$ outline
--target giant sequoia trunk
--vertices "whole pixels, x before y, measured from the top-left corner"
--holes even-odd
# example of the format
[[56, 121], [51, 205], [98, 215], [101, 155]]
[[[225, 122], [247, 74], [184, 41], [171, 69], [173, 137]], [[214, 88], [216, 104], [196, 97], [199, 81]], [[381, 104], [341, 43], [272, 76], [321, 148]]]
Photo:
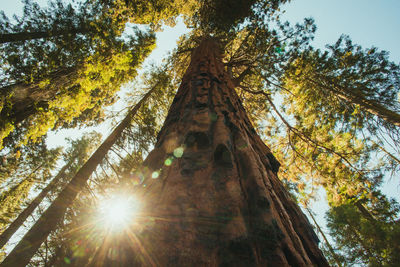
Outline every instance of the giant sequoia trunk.
[[[145, 161], [143, 170], [148, 177], [141, 193], [145, 204], [143, 218], [149, 220], [152, 224], [140, 223], [144, 229], [131, 232], [126, 240], [129, 246], [119, 259], [124, 261], [124, 266], [329, 266], [317, 245], [318, 240], [308, 221], [300, 209], [291, 199], [277, 176], [279, 164], [255, 131], [233, 87], [233, 83], [224, 70], [217, 42], [207, 37], [192, 54], [192, 59], [171, 107], [154, 149]], [[110, 253], [104, 252], [102, 258], [95, 259], [92, 263], [111, 265]], [[137, 248], [134, 258], [130, 251], [133, 246]]]

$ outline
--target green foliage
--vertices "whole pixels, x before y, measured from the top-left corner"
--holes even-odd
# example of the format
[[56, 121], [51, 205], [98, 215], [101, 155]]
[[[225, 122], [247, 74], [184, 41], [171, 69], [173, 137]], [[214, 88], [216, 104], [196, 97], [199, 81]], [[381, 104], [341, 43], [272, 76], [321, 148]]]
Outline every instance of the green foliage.
[[[88, 223], [95, 212], [92, 206], [97, 202], [92, 196], [131, 183], [140, 175], [139, 166], [155, 141], [175, 91], [190, 60], [190, 52], [206, 34], [220, 39], [225, 66], [250, 117], [282, 165], [279, 176], [296, 194], [298, 200], [307, 203], [320, 186], [324, 187], [331, 207], [328, 217], [330, 231], [341, 251], [340, 259], [347, 265], [362, 264], [372, 266], [395, 266], [399, 265], [400, 231], [398, 226], [399, 206], [395, 201], [386, 199], [378, 190], [386, 171], [399, 167], [398, 152], [400, 106], [399, 102], [400, 66], [388, 60], [388, 54], [375, 48], [364, 49], [344, 36], [325, 50], [313, 49], [310, 44], [316, 28], [312, 19], [306, 19], [303, 24], [292, 25], [279, 19], [279, 7], [286, 0], [218, 1], [200, 0], [180, 1], [104, 0], [87, 2], [74, 6], [55, 1], [46, 10], [27, 0], [24, 15], [13, 25], [3, 14], [0, 20], [0, 33], [27, 32], [48, 32], [51, 37], [5, 44], [0, 62], [2, 66], [2, 93], [0, 101], [1, 127], [0, 137], [8, 147], [24, 144], [35, 147], [32, 141], [40, 139], [49, 129], [93, 124], [103, 119], [103, 107], [113, 103], [117, 89], [136, 75], [136, 69], [154, 46], [154, 35], [136, 30], [134, 38], [121, 37], [126, 22], [148, 24], [157, 31], [163, 23], [173, 25], [178, 14], [184, 14], [186, 24], [195, 28], [191, 33], [181, 38], [177, 49], [168, 60], [169, 66], [147, 73], [129, 96], [136, 103], [139, 95], [153, 87], [157, 89], [140, 109], [130, 125], [103, 161], [88, 189], [68, 212], [64, 228], [55, 233], [51, 242], [53, 258], [58, 260], [83, 258], [77, 242], [83, 242], [91, 249], [96, 249], [105, 237], [86, 229], [70, 231]], [[12, 177], [25, 173], [39, 163], [38, 154], [22, 147], [23, 163], [18, 159], [20, 152], [16, 150], [3, 158], [7, 162], [0, 171]], [[34, 184], [30, 179], [16, 180], [6, 186], [2, 196], [6, 209], [15, 213]], [[65, 155], [65, 160], [76, 158], [70, 172], [74, 172], [87, 156], [90, 140], [73, 141], [74, 146]], [[385, 149], [388, 143], [381, 141], [382, 134], [392, 139], [395, 151]], [[389, 157], [378, 162], [374, 159], [383, 154]]]
[[[108, 49], [116, 40], [114, 39], [119, 36], [125, 28], [124, 24], [114, 22], [109, 18], [102, 16], [101, 10], [101, 6], [88, 3], [83, 3], [73, 6], [70, 4], [65, 4], [58, 0], [49, 3], [49, 7], [45, 9], [40, 7], [38, 4], [27, 0], [24, 7], [24, 14], [20, 17], [14, 16], [15, 23], [11, 23], [4, 13], [1, 14], [0, 24], [2, 33], [46, 32], [61, 31], [65, 33], [47, 38], [43, 38], [13, 43], [7, 43], [2, 45], [2, 62], [6, 66], [2, 66], [2, 70], [6, 76], [2, 80], [2, 86], [22, 81], [26, 83], [39, 82], [45, 80], [51, 74], [60, 70], [60, 68], [67, 68], [75, 66], [79, 62], [84, 62], [91, 49], [92, 50]], [[69, 33], [73, 29], [83, 29], [79, 32], [75, 32]], [[47, 82], [42, 82], [43, 86]]]
[[[291, 0], [250, 0], [252, 1], [240, 0], [233, 1], [225, 0], [198, 0], [200, 6], [190, 19], [187, 20], [189, 25], [193, 28], [200, 29], [209, 34], [215, 34], [216, 33], [221, 34], [229, 32], [234, 32], [239, 28], [243, 26], [243, 22], [247, 23], [252, 18], [265, 15], [267, 13], [272, 14], [279, 10], [279, 6]], [[259, 18], [259, 22], [261, 22], [262, 18]]]
[[[25, 15], [18, 26], [14, 25], [10, 26], [3, 14], [2, 24], [7, 26], [7, 30], [19, 31], [30, 30], [29, 26], [42, 27], [48, 27], [58, 25], [59, 20], [66, 24], [80, 24], [72, 27], [83, 27], [84, 31], [78, 34], [60, 35], [49, 38], [7, 44], [3, 45], [1, 61], [4, 77], [1, 82], [4, 86], [2, 90], [2, 98], [8, 100], [2, 102], [0, 127], [2, 137], [10, 136], [6, 141], [6, 145], [20, 145], [25, 144], [30, 140], [35, 140], [54, 127], [69, 127], [81, 124], [92, 124], [99, 121], [103, 118], [103, 108], [113, 103], [115, 99], [115, 92], [125, 83], [136, 75], [136, 69], [155, 46], [154, 34], [145, 33], [135, 30], [135, 37], [124, 38], [120, 37], [125, 25], [113, 20], [102, 13], [98, 5], [83, 4], [76, 10], [70, 5], [65, 6], [59, 1], [51, 4], [49, 9], [41, 9], [38, 5], [27, 1], [25, 9]], [[16, 123], [24, 129], [15, 136], [9, 135]]]
[[61, 148], [47, 150], [46, 146], [36, 147], [39, 153], [23, 155], [23, 160], [17, 160], [14, 158], [7, 158], [6, 162], [1, 169], [2, 174], [0, 202], [0, 228], [3, 229], [17, 213], [26, 202], [32, 189], [39, 184], [47, 181], [51, 176], [51, 171], [55, 166], [57, 161], [61, 154]]
[[[388, 52], [380, 51], [376, 48], [364, 49], [360, 46], [353, 44], [349, 37], [343, 36], [333, 45], [329, 45], [324, 52], [310, 48], [305, 51], [298, 57], [294, 59], [285, 74], [285, 82], [288, 87], [296, 87], [294, 94], [303, 93], [307, 96], [314, 95], [313, 102], [319, 101], [319, 109], [324, 109], [327, 119], [338, 120], [346, 122], [345, 126], [356, 128], [367, 128], [373, 131], [380, 126], [373, 117], [374, 116], [391, 124], [390, 118], [386, 119], [385, 112], [400, 113], [400, 103], [398, 99], [400, 84], [400, 66], [388, 60]], [[323, 94], [326, 96], [318, 101], [317, 97]]]
[[69, 146], [63, 154], [63, 158], [64, 162], [72, 162], [72, 168], [77, 170], [87, 159], [92, 153], [99, 145], [101, 140], [101, 134], [94, 132], [84, 134], [80, 139], [75, 140], [71, 139], [67, 139]]
[[370, 199], [364, 204], [371, 212], [371, 218], [365, 217], [355, 205], [347, 204], [331, 208], [327, 215], [329, 230], [337, 245], [340, 249], [341, 257], [345, 266], [354, 266], [354, 264], [361, 264], [365, 266], [398, 266], [400, 263], [400, 227], [396, 219], [399, 214], [399, 205], [392, 200], [387, 200], [380, 192], [376, 192], [374, 197]]
[[[395, 110], [397, 105], [394, 98], [398, 91], [398, 66], [388, 61], [386, 52], [379, 52], [375, 49], [364, 50], [359, 46], [353, 45], [350, 40], [342, 38], [333, 46], [328, 46], [329, 52], [323, 52], [309, 48], [290, 60], [278, 87], [282, 89], [279, 96], [283, 98], [283, 107], [281, 112], [277, 107], [273, 106], [275, 114], [283, 123], [283, 127], [273, 123], [268, 130], [270, 134], [275, 132], [274, 139], [276, 155], [283, 165], [281, 176], [287, 179], [302, 184], [306, 178], [308, 184], [313, 188], [320, 185], [324, 186], [328, 194], [328, 201], [333, 205], [338, 205], [366, 198], [371, 192], [371, 188], [380, 184], [384, 171], [391, 166], [389, 161], [377, 161], [373, 159], [382, 152], [376, 144], [374, 135], [384, 126], [392, 133], [391, 137], [395, 139], [399, 132], [396, 127], [387, 122], [377, 121], [372, 114], [356, 101], [381, 101], [378, 105], [384, 105]], [[340, 88], [348, 88], [338, 92], [335, 83], [340, 84]], [[363, 99], [355, 93], [363, 91]], [[354, 95], [358, 100], [350, 99], [349, 95]], [[341, 93], [346, 94], [346, 98], [340, 97]], [[271, 123], [276, 122], [273, 117]]]
[[135, 0], [102, 0], [99, 2], [107, 8], [107, 13], [114, 19], [118, 21], [127, 21], [138, 24], [149, 24], [153, 30], [160, 30], [163, 23], [171, 26], [175, 26], [175, 20], [178, 15], [191, 16], [199, 6], [199, 0], [174, 0], [170, 1], [166, 0], [151, 1]]
[[[42, 142], [36, 144], [30, 143], [25, 147], [11, 151], [7, 151], [3, 150], [2, 152], [7, 152], [0, 155], [2, 161], [0, 167], [0, 182], [1, 186], [0, 190], [3, 190], [7, 185], [6, 183], [9, 181], [18, 180], [18, 178], [29, 176], [29, 174], [39, 166], [47, 166], [47, 164], [43, 158], [42, 160], [42, 155], [46, 158], [50, 153], [45, 144]], [[53, 161], [50, 161], [48, 166], [51, 166]], [[59, 153], [58, 150], [49, 150], [55, 152]]]
[[227, 31], [233, 26], [237, 25], [239, 22], [243, 22], [245, 18], [251, 15], [253, 10], [251, 8], [254, 3], [258, 1], [254, 0], [248, 1], [245, 0], [235, 1], [220, 0], [216, 1], [203, 0], [198, 2], [200, 2], [201, 6], [198, 12], [194, 17], [194, 21], [198, 24], [199, 27], [208, 30], [216, 30]]

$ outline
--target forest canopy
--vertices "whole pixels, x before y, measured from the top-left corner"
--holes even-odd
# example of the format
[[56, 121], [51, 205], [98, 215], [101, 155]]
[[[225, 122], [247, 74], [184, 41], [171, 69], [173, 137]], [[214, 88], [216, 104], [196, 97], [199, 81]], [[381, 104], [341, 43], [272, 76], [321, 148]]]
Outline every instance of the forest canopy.
[[[400, 262], [400, 208], [398, 200], [385, 195], [381, 186], [389, 179], [398, 179], [400, 167], [400, 65], [390, 60], [389, 52], [373, 47], [362, 47], [345, 34], [323, 49], [312, 46], [318, 25], [310, 17], [294, 25], [282, 19], [286, 0], [220, 0], [158, 1], [124, 0], [78, 1], [50, 0], [46, 8], [30, 0], [24, 0], [23, 15], [10, 17], [0, 12], [0, 230], [1, 260], [16, 255], [16, 248], [9, 254], [11, 236], [20, 228], [41, 229], [41, 223], [51, 225], [41, 237], [29, 233], [24, 237], [44, 243], [24, 259], [31, 266], [58, 266], [63, 263], [79, 266], [97, 263], [106, 233], [102, 227], [84, 228], [96, 218], [102, 198], [114, 201], [119, 192], [131, 201], [132, 196], [152, 181], [163, 178], [166, 168], [185, 158], [185, 149], [207, 143], [197, 132], [182, 145], [174, 147], [165, 158], [159, 158], [152, 151], [162, 135], [161, 129], [178, 118], [164, 120], [179, 100], [177, 91], [192, 60], [191, 55], [203, 40], [211, 37], [219, 43], [223, 66], [256, 132], [272, 152], [271, 167], [280, 179], [293, 200], [304, 210], [321, 240], [321, 248], [331, 266], [397, 266]], [[167, 26], [174, 27], [181, 18], [190, 31], [179, 38], [176, 47], [161, 64], [143, 67], [143, 63], [156, 46], [156, 33]], [[111, 134], [102, 138], [96, 133], [86, 134], [78, 139], [68, 141], [67, 147], [49, 148], [46, 137], [48, 132], [96, 126], [105, 121], [113, 125]], [[325, 195], [330, 209], [326, 212], [327, 226], [322, 228], [314, 218], [312, 203], [321, 199], [321, 192]], [[225, 167], [229, 165], [224, 147], [220, 146], [213, 155]], [[124, 105], [118, 102], [118, 92], [128, 89]], [[117, 110], [126, 110], [124, 117], [109, 111], [117, 103]], [[149, 223], [136, 222], [137, 229], [144, 229]], [[210, 121], [218, 121], [217, 115], [210, 113]], [[161, 165], [151, 169], [156, 159]], [[24, 225], [29, 215], [32, 219]], [[230, 102], [229, 109], [235, 110]]]

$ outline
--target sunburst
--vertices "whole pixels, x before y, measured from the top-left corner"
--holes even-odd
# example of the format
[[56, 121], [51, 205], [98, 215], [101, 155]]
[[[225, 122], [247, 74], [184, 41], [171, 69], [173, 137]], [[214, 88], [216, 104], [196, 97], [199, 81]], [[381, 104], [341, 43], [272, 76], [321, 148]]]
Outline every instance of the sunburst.
[[98, 208], [98, 214], [99, 218], [98, 222], [108, 229], [113, 230], [122, 230], [134, 223], [140, 209], [140, 202], [134, 197], [130, 195], [128, 196], [122, 194], [120, 195], [113, 195], [105, 198], [99, 201]]

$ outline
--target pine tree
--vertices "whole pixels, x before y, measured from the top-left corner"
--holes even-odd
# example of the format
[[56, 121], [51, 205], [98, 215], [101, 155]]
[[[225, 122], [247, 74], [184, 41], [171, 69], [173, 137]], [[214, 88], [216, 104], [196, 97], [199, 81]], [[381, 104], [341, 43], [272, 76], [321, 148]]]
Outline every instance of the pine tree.
[[39, 219], [17, 245], [1, 264], [3, 266], [23, 266], [27, 264], [43, 242], [46, 240], [51, 231], [55, 231], [57, 224], [61, 222], [68, 207], [71, 206], [73, 201], [76, 197], [83, 189], [85, 184], [97, 167], [105, 157], [111, 148], [121, 136], [123, 132], [129, 125], [133, 117], [141, 106], [157, 88], [156, 84], [128, 113], [124, 119], [111, 133], [83, 165]]
[[[373, 122], [369, 117], [374, 116], [388, 123], [398, 127], [400, 126], [400, 107], [397, 97], [400, 72], [400, 67], [396, 64], [388, 59], [388, 53], [384, 51], [380, 51], [376, 48], [364, 49], [361, 46], [354, 44], [348, 36], [341, 36], [336, 43], [327, 47], [327, 51], [324, 52], [310, 48], [305, 51], [296, 59], [293, 62], [286, 74], [287, 83], [295, 84], [304, 93], [308, 93], [306, 88], [323, 93], [330, 97], [333, 96], [341, 107], [345, 116], [350, 116], [350, 114], [357, 118], [359, 124]], [[328, 108], [330, 104], [324, 104]]]
[[[99, 142], [100, 135], [92, 133], [86, 137], [85, 135], [82, 139], [75, 141], [71, 140], [71, 147], [65, 152], [64, 159], [66, 164], [59, 170], [57, 174], [40, 192], [23, 210], [12, 222], [0, 235], [0, 249], [4, 246], [15, 232], [23, 225], [27, 219], [40, 204], [47, 195], [51, 192], [56, 194], [57, 188], [61, 187], [68, 181], [67, 177], [74, 175], [76, 171], [86, 160], [96, 144]], [[57, 159], [56, 155], [52, 150], [50, 155], [53, 159]], [[21, 183], [25, 183], [31, 181], [29, 177]]]
[[[2, 55], [0, 59], [2, 67], [0, 109], [0, 140], [6, 138], [5, 143], [8, 147], [25, 145], [29, 140], [36, 140], [50, 129], [60, 127], [72, 127], [81, 124], [92, 125], [104, 119], [103, 108], [116, 100], [115, 94], [122, 84], [126, 83], [136, 75], [136, 71], [139, 66], [154, 47], [155, 38], [151, 32], [145, 32], [135, 29], [133, 36], [122, 38], [126, 20], [116, 20], [107, 15], [107, 11], [102, 6], [89, 1], [75, 7], [65, 5], [60, 1], [51, 2], [49, 9], [43, 9], [33, 2], [25, 1], [25, 16], [17, 19], [17, 25], [12, 25], [4, 15], [0, 21], [1, 31], [16, 34], [31, 30], [36, 31], [65, 31], [64, 35], [51, 36], [40, 39], [29, 39], [19, 42], [2, 44]], [[68, 34], [68, 28], [85, 28], [85, 31], [74, 34]]]
[[[368, 199], [357, 205], [350, 203], [332, 207], [327, 213], [328, 227], [331, 235], [339, 247], [341, 247], [340, 254], [342, 253], [343, 263], [349, 266], [356, 264], [362, 264], [368, 266], [398, 266], [400, 263], [400, 244], [399, 240], [400, 234], [400, 227], [398, 222], [399, 210], [399, 205], [393, 200], [389, 200], [378, 191]], [[363, 205], [362, 211], [356, 206]]]
[[20, 165], [18, 170], [10, 172], [8, 177], [5, 175], [8, 179], [2, 183], [3, 188], [0, 197], [0, 226], [3, 230], [7, 224], [15, 217], [26, 202], [28, 198], [30, 191], [36, 187], [41, 183], [47, 181], [51, 176], [51, 171], [54, 167], [61, 153], [61, 148], [49, 149], [43, 145], [40, 150], [37, 148], [40, 152], [38, 157], [33, 158], [27, 157], [27, 161]]
[[[390, 164], [377, 164], [371, 169], [364, 168], [371, 163], [371, 155], [380, 149], [395, 162], [396, 155], [384, 148], [382, 142], [374, 140], [373, 135], [385, 128], [395, 142], [398, 135], [398, 103], [395, 98], [398, 91], [398, 66], [388, 61], [386, 54], [375, 49], [363, 50], [348, 39], [342, 38], [325, 53], [313, 49], [307, 44], [315, 30], [312, 20], [306, 20], [304, 24], [291, 27], [275, 18], [275, 10], [282, 1], [234, 1], [231, 12], [219, 12], [227, 7], [226, 1], [202, 1], [198, 12], [186, 21], [199, 28], [180, 42], [180, 49], [173, 58], [176, 77], [184, 77], [153, 151], [149, 154], [139, 175], [146, 178], [137, 193], [142, 194], [146, 206], [141, 231], [126, 232], [126, 239], [106, 238], [94, 254], [78, 258], [77, 262], [99, 265], [177, 265], [212, 264], [231, 265], [236, 263], [252, 265], [328, 265], [316, 245], [317, 240], [304, 216], [292, 201], [277, 178], [279, 163], [257, 135], [250, 121], [259, 129], [265, 122], [265, 115], [272, 119], [262, 137], [268, 144], [275, 144], [274, 153], [283, 164], [279, 177], [296, 182], [301, 191], [304, 177], [309, 177], [311, 187], [324, 186], [333, 211], [347, 206], [361, 218], [362, 223], [352, 223], [366, 232], [349, 239], [341, 237], [342, 225], [336, 224], [338, 240], [348, 247], [364, 247], [368, 254], [363, 263], [375, 264], [373, 254], [379, 259], [379, 264], [395, 262], [396, 246], [392, 250], [380, 245], [376, 252], [366, 245], [374, 238], [379, 245], [387, 240], [394, 244], [396, 234], [386, 235], [387, 229], [395, 229], [381, 217], [377, 216], [369, 196], [375, 189], [370, 186], [382, 180], [382, 173]], [[117, 21], [150, 22], [155, 29], [158, 22], [176, 15], [183, 4], [179, 1], [105, 1], [100, 2], [110, 8], [106, 14]], [[28, 234], [24, 241], [42, 243], [51, 230], [42, 231], [48, 222], [54, 230], [67, 207], [57, 210], [57, 200], [52, 212], [45, 213], [40, 223], [34, 227], [40, 234]], [[184, 72], [186, 52], [193, 49], [195, 43], [209, 34], [222, 37], [225, 56], [224, 67], [220, 61], [220, 47], [208, 37], [194, 50], [188, 71]], [[76, 191], [83, 190], [83, 184], [100, 161], [109, 162], [105, 151], [87, 166], [91, 170], [81, 177], [80, 187]], [[68, 246], [53, 259], [62, 259], [62, 253], [74, 259], [74, 247]], [[283, 97], [286, 109], [281, 112], [273, 100], [277, 95]], [[274, 116], [281, 120], [286, 129], [281, 136]], [[17, 262], [15, 249], [6, 263]], [[396, 202], [386, 202], [387, 210], [396, 209]], [[20, 261], [27, 262], [34, 251], [31, 250]], [[383, 213], [396, 217], [395, 212], [378, 209]], [[108, 162], [109, 167], [118, 175], [119, 169]], [[129, 17], [131, 11], [147, 15]], [[16, 249], [30, 250], [21, 243]], [[71, 193], [66, 203], [71, 204], [74, 197]], [[117, 259], [109, 255], [117, 252], [121, 257]], [[332, 216], [340, 221], [347, 216]], [[268, 26], [275, 23], [278, 31]], [[373, 137], [363, 135], [365, 130]], [[50, 220], [49, 214], [57, 215]], [[153, 127], [154, 117], [149, 122]], [[153, 105], [144, 103], [149, 109]], [[167, 6], [171, 10], [164, 13]]]

